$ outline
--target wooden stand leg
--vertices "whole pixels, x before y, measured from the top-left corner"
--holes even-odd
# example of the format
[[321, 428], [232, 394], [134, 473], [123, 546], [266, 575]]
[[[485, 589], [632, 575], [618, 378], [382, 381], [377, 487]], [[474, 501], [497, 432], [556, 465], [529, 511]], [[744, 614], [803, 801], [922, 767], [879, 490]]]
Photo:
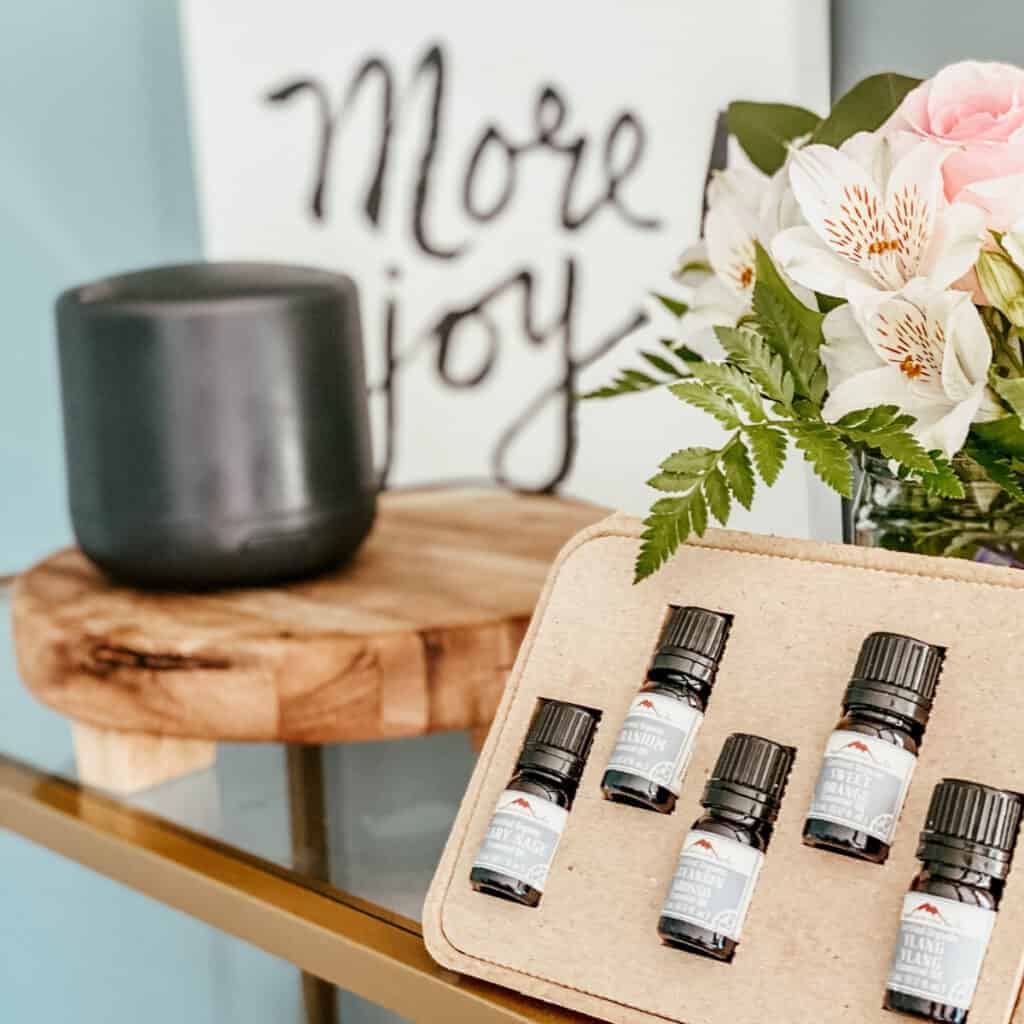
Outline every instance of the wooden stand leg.
[[183, 776], [212, 767], [216, 759], [216, 744], [212, 742], [110, 730], [76, 722], [72, 726], [77, 771], [80, 781], [87, 785], [126, 794], [140, 791]]
[[[325, 794], [322, 750], [321, 746], [289, 744], [287, 750], [289, 809], [294, 870], [323, 881], [330, 881], [330, 856], [328, 842], [327, 804]], [[340, 1024], [337, 991], [332, 984], [302, 971], [301, 980], [306, 1024]]]

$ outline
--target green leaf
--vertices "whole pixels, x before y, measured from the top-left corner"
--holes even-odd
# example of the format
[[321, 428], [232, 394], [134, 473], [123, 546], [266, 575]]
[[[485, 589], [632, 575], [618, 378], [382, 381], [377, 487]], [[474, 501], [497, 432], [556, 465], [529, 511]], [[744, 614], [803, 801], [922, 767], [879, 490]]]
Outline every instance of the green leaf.
[[750, 331], [736, 328], [716, 327], [715, 333], [730, 361], [745, 371], [758, 385], [770, 400], [789, 406], [793, 399], [794, 389], [792, 377], [785, 372], [781, 358], [767, 344], [760, 336]]
[[933, 473], [919, 473], [918, 477], [927, 492], [932, 495], [940, 498], [961, 499], [965, 496], [963, 484], [953, 467], [951, 462], [938, 450], [928, 452], [929, 456], [936, 468]]
[[712, 415], [727, 429], [735, 429], [741, 422], [736, 409], [732, 402], [705, 384], [695, 381], [686, 381], [672, 386], [668, 389], [678, 398]]
[[815, 292], [819, 311], [826, 315], [830, 312], [842, 305], [846, 304], [847, 300], [844, 298], [839, 298]]
[[1006, 491], [1011, 497], [1018, 501], [1024, 501], [1024, 488], [1020, 474], [1014, 470], [1014, 461], [1011, 457], [1001, 455], [983, 445], [968, 445], [966, 451], [969, 456], [984, 469], [987, 476]]
[[692, 375], [745, 410], [750, 418], [756, 421], [765, 419], [766, 415], [759, 391], [749, 377], [740, 369], [727, 363], [703, 362], [692, 367]]
[[[656, 572], [677, 549], [690, 533], [690, 523], [689, 506], [687, 499], [678, 499], [672, 510], [652, 511], [644, 521], [645, 529], [642, 534], [641, 543], [635, 565], [634, 582], [639, 582]], [[658, 502], [655, 507], [662, 504]]]
[[690, 474], [682, 474], [661, 472], [650, 478], [647, 482], [648, 486], [660, 491], [672, 493], [687, 492], [695, 485], [697, 478]]
[[778, 429], [770, 426], [750, 426], [746, 432], [758, 473], [769, 487], [775, 483], [785, 462], [788, 444], [786, 435]]
[[791, 425], [789, 429], [793, 436], [795, 445], [803, 453], [806, 460], [810, 462], [817, 475], [829, 486], [845, 497], [852, 497], [853, 475], [849, 452], [838, 430], [824, 423], [807, 422]]
[[999, 395], [1010, 407], [1017, 417], [1024, 415], [1024, 378], [1005, 379], [993, 375], [991, 382], [994, 389]]
[[[679, 346], [682, 352], [677, 352], [669, 346], [665, 346], [681, 360], [678, 366], [660, 354], [642, 351], [638, 354], [652, 367], [664, 376], [659, 380], [647, 373], [632, 369], [622, 369], [609, 385], [596, 389], [581, 396], [585, 400], [610, 398], [644, 391], [678, 382], [692, 376], [687, 361], [690, 350], [683, 346]], [[701, 359], [693, 353], [694, 358]]]
[[638, 354], [654, 368], [667, 376], [671, 378], [680, 378], [689, 375], [689, 370], [684, 367], [678, 367], [662, 356], [651, 352], [642, 351]]
[[700, 354], [686, 345], [671, 338], [660, 338], [659, 343], [675, 356], [685, 362], [699, 362], [704, 361], [704, 357]]
[[670, 313], [675, 317], [680, 318], [685, 315], [689, 308], [688, 304], [659, 293], [651, 292], [652, 296]]
[[731, 499], [726, 481], [720, 470], [716, 468], [706, 475], [704, 483], [704, 495], [711, 512], [721, 525], [726, 525], [731, 509]]
[[718, 450], [705, 447], [696, 446], [678, 451], [661, 462], [660, 467], [664, 472], [680, 474], [703, 474], [715, 464], [719, 454]]
[[985, 445], [1002, 453], [1024, 458], [1024, 429], [1018, 416], [1007, 416], [996, 420], [972, 425], [971, 434]]
[[700, 489], [695, 489], [690, 495], [690, 521], [692, 531], [702, 537], [707, 528], [708, 518], [708, 512], [706, 503]]
[[891, 116], [907, 94], [921, 82], [917, 79], [889, 72], [875, 75], [865, 79], [851, 89], [834, 104], [830, 113], [818, 126], [812, 135], [811, 142], [837, 147], [859, 131], [875, 131]]
[[769, 175], [774, 174], [785, 162], [787, 144], [792, 140], [813, 132], [822, 121], [819, 116], [803, 108], [783, 104], [737, 101], [730, 104], [727, 111], [727, 122], [730, 133], [734, 135], [745, 153], [760, 170]]
[[756, 483], [748, 451], [742, 441], [737, 438], [724, 450], [721, 462], [730, 491], [739, 503], [748, 509], [752, 506]]
[[796, 393], [820, 405], [821, 388], [815, 378], [821, 367], [819, 349], [823, 340], [822, 327], [824, 315], [803, 305], [792, 292], [779, 274], [770, 257], [760, 244], [756, 242], [756, 273], [753, 304], [753, 311], [761, 333], [767, 343], [781, 358], [785, 367], [793, 376]]
[[886, 457], [895, 460], [915, 473], [936, 474], [936, 464], [909, 430], [915, 421], [914, 416], [900, 413], [898, 407], [890, 404], [853, 411], [844, 416], [833, 427], [849, 440], [879, 451]]
[[[652, 478], [651, 483], [658, 488], [675, 492], [686, 491], [677, 497], [663, 498], [655, 501], [646, 520], [635, 568], [635, 582], [639, 581], [655, 572], [693, 532], [701, 536], [707, 527], [709, 511], [723, 526], [727, 521], [731, 507], [730, 490], [748, 508], [753, 498], [755, 479], [746, 448], [738, 432], [720, 450], [698, 447], [678, 451], [662, 462], [663, 472]], [[678, 473], [667, 467], [676, 467]]]

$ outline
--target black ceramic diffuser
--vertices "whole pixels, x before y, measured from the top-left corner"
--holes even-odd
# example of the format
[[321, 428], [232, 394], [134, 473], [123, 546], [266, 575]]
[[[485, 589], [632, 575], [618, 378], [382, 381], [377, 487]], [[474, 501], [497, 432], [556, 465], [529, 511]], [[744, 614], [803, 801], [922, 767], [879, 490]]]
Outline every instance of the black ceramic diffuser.
[[116, 277], [69, 290], [56, 302], [71, 516], [79, 545], [99, 566], [120, 580], [151, 587], [200, 588], [266, 583], [318, 572], [351, 556], [370, 530], [376, 506], [357, 291], [349, 278], [318, 270], [256, 263], [211, 263], [160, 268]]

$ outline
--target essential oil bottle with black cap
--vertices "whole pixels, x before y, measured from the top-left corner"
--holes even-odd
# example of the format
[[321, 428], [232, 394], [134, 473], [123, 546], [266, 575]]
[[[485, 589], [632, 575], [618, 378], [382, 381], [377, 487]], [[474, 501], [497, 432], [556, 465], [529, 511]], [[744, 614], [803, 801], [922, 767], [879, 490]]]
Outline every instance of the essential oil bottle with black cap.
[[933, 1021], [964, 1024], [968, 1016], [1013, 855], [1023, 806], [1020, 795], [968, 781], [946, 778], [934, 790], [917, 853], [923, 865], [905, 899], [884, 1001], [885, 1008]]
[[470, 874], [474, 890], [533, 907], [539, 904], [550, 868], [566, 824], [600, 716], [598, 712], [571, 704], [551, 700], [542, 702], [534, 716], [517, 763], [516, 771], [501, 797]]
[[703, 795], [702, 804], [706, 810], [686, 836], [658, 926], [658, 933], [664, 943], [723, 961], [731, 961], [738, 944], [795, 755], [795, 749], [750, 734], [733, 734], [727, 738]]
[[844, 716], [828, 740], [803, 835], [805, 844], [881, 864], [887, 859], [929, 717], [944, 655], [943, 649], [904, 635], [876, 632], [865, 639], [843, 701]]
[[643, 687], [632, 703], [603, 776], [602, 789], [607, 799], [663, 813], [672, 813], [709, 698], [730, 625], [729, 616], [697, 607], [674, 607], [666, 623]]

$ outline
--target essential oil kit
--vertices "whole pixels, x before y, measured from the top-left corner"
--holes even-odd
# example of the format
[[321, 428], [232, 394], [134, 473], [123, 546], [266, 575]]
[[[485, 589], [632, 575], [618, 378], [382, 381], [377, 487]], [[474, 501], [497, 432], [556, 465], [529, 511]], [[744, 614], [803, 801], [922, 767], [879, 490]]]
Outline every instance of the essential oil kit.
[[433, 957], [446, 966], [609, 1021], [748, 1024], [765, 1020], [1009, 1024], [1024, 966], [1024, 865], [1012, 870], [1024, 789], [1024, 646], [1017, 640], [1024, 617], [1024, 575], [990, 566], [722, 532], [685, 546], [670, 567], [638, 588], [629, 574], [640, 526], [616, 516], [574, 538], [552, 571], [428, 897], [424, 932]]

